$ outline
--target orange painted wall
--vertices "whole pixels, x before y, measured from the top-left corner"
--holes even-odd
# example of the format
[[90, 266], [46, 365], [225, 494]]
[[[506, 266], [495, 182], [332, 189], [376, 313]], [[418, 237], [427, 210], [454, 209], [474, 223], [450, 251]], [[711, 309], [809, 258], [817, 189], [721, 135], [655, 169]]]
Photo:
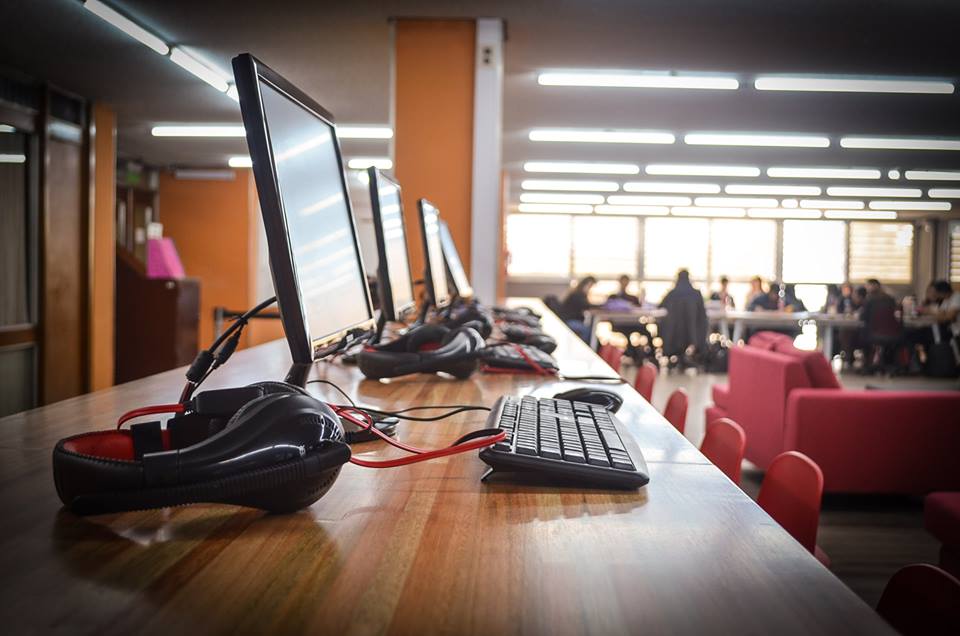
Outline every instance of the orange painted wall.
[[394, 147], [395, 173], [402, 187], [411, 263], [415, 279], [422, 276], [424, 263], [416, 202], [421, 196], [430, 200], [440, 209], [441, 216], [448, 224], [468, 273], [470, 265], [471, 203], [475, 35], [475, 22], [467, 20], [399, 19], [395, 24], [395, 42]]
[[91, 222], [92, 247], [91, 252], [92, 283], [90, 297], [89, 341], [90, 347], [89, 390], [94, 391], [111, 386], [114, 380], [115, 346], [114, 328], [115, 324], [115, 276], [116, 248], [115, 244], [116, 148], [116, 115], [109, 107], [96, 103], [93, 108], [93, 122], [95, 130], [94, 147], [94, 189]]

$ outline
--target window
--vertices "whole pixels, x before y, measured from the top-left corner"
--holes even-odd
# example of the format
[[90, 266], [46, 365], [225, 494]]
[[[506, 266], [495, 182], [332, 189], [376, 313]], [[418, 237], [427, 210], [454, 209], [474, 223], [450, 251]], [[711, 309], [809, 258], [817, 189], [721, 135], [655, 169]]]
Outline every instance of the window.
[[647, 218], [645, 222], [644, 237], [644, 279], [674, 279], [678, 270], [684, 268], [688, 269], [693, 279], [703, 282], [708, 276], [708, 254], [710, 239], [709, 219], [691, 218]]
[[614, 277], [624, 274], [634, 277], [638, 270], [637, 250], [639, 231], [639, 219], [627, 217], [578, 216], [573, 218], [573, 269], [576, 276], [591, 274], [600, 277], [607, 276]]
[[894, 283], [909, 284], [912, 278], [913, 244], [913, 226], [909, 223], [887, 223], [851, 222], [849, 226], [850, 237], [849, 270], [849, 279], [856, 282], [875, 277], [884, 283]]
[[845, 278], [846, 230], [844, 221], [832, 221], [784, 220], [783, 225], [783, 258], [782, 277], [784, 282], [825, 283], [842, 283]]
[[734, 280], [746, 280], [758, 275], [766, 279], [776, 278], [776, 222], [771, 220], [748, 220], [725, 219], [712, 221], [710, 272], [712, 280], [724, 275]]
[[949, 271], [948, 275], [951, 283], [960, 283], [960, 221], [952, 221], [950, 225], [949, 239], [950, 241], [949, 262], [948, 267]]
[[571, 221], [569, 216], [555, 215], [512, 214], [508, 216], [506, 232], [508, 257], [508, 274], [512, 276], [547, 276], [568, 278], [570, 274]]

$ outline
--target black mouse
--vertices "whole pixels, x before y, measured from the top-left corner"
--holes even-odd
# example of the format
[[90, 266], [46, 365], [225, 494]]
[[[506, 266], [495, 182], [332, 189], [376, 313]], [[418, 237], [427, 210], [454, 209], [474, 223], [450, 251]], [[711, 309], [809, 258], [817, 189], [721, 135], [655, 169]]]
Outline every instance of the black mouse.
[[553, 398], [573, 401], [584, 402], [601, 406], [615, 413], [619, 410], [623, 402], [623, 398], [618, 394], [608, 390], [594, 387], [585, 387], [570, 390], [555, 394]]

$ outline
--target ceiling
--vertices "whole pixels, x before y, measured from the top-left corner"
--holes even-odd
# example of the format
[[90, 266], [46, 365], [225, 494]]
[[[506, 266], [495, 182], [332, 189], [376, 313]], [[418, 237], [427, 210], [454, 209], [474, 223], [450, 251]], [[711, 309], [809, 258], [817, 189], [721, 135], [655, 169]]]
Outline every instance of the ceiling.
[[[107, 0], [168, 42], [188, 46], [227, 72], [232, 55], [251, 51], [329, 108], [340, 122], [378, 124], [390, 122], [390, 18], [398, 16], [503, 17], [506, 21], [503, 157], [513, 182], [511, 200], [516, 200], [524, 160], [560, 160], [744, 164], [760, 166], [863, 166], [883, 169], [883, 180], [842, 185], [892, 185], [886, 174], [890, 168], [960, 170], [960, 151], [843, 150], [836, 141], [840, 135], [880, 135], [960, 137], [960, 91], [952, 95], [900, 95], [764, 92], [753, 90], [752, 77], [759, 73], [804, 73], [952, 78], [960, 87], [960, 4], [954, 0], [698, 0], [408, 1], [354, 2]], [[158, 165], [223, 166], [229, 155], [246, 154], [243, 139], [195, 140], [152, 138], [148, 130], [157, 123], [239, 123], [238, 104], [83, 9], [79, 0], [0, 0], [0, 66], [47, 80], [76, 93], [108, 103], [117, 110], [120, 153]], [[744, 131], [824, 134], [834, 140], [829, 149], [750, 148], [665, 145], [531, 142], [526, 135], [534, 127], [656, 129], [682, 134], [693, 131]], [[731, 72], [742, 81], [737, 91], [545, 87], [536, 84], [537, 71], [562, 68]], [[345, 155], [387, 155], [390, 143], [381, 140], [345, 140]], [[921, 185], [959, 187], [948, 182]]]

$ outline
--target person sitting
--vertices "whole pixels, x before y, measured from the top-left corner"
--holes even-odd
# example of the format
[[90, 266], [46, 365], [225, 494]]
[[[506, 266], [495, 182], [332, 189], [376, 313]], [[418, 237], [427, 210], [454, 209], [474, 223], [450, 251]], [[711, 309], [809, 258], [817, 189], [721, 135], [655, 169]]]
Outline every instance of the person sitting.
[[825, 302], [821, 311], [824, 313], [841, 313], [842, 294], [840, 286], [833, 283], [827, 284], [827, 296]]
[[947, 280], [938, 280], [931, 283], [933, 302], [917, 309], [919, 312], [934, 316], [940, 328], [941, 338], [948, 339], [960, 336], [960, 292], [955, 291]]
[[895, 361], [896, 350], [901, 344], [903, 332], [901, 323], [897, 316], [897, 301], [885, 291], [879, 280], [870, 278], [866, 283], [866, 298], [859, 312], [860, 320], [864, 323], [861, 340], [868, 348], [869, 356], [866, 361], [864, 371], [869, 372], [882, 368]]
[[712, 293], [710, 297], [710, 301], [717, 301], [723, 309], [735, 309], [735, 304], [733, 299], [728, 290], [729, 280], [726, 276], [721, 276], [719, 280], [720, 285], [720, 289]]
[[700, 291], [692, 286], [688, 271], [682, 268], [678, 273], [674, 288], [668, 292], [659, 305], [668, 311], [667, 316], [660, 322], [660, 336], [663, 341], [663, 354], [669, 357], [677, 356], [680, 367], [693, 364], [692, 356], [705, 352], [708, 326], [706, 312], [703, 297]]
[[771, 283], [769, 288], [766, 293], [755, 296], [751, 301], [747, 308], [748, 311], [776, 311], [781, 309], [781, 303], [780, 294], [781, 288], [778, 283]]
[[754, 276], [750, 282], [751, 287], [747, 298], [746, 305], [748, 309], [753, 304], [755, 300], [766, 295], [764, 288], [763, 282], [760, 276]]
[[613, 294], [608, 297], [608, 302], [613, 301], [622, 301], [634, 306], [640, 306], [641, 302], [639, 297], [628, 292], [628, 287], [630, 284], [631, 280], [629, 276], [625, 274], [618, 277], [619, 291]]
[[590, 335], [588, 327], [585, 321], [585, 312], [597, 307], [590, 303], [588, 296], [592, 288], [596, 285], [597, 281], [595, 277], [588, 275], [581, 279], [574, 288], [569, 291], [561, 303], [558, 312], [560, 318], [576, 333], [586, 342], [590, 342]]
[[803, 301], [796, 296], [796, 289], [794, 283], [789, 283], [783, 286], [784, 297], [783, 298], [783, 309], [788, 312], [806, 312], [807, 310]]

